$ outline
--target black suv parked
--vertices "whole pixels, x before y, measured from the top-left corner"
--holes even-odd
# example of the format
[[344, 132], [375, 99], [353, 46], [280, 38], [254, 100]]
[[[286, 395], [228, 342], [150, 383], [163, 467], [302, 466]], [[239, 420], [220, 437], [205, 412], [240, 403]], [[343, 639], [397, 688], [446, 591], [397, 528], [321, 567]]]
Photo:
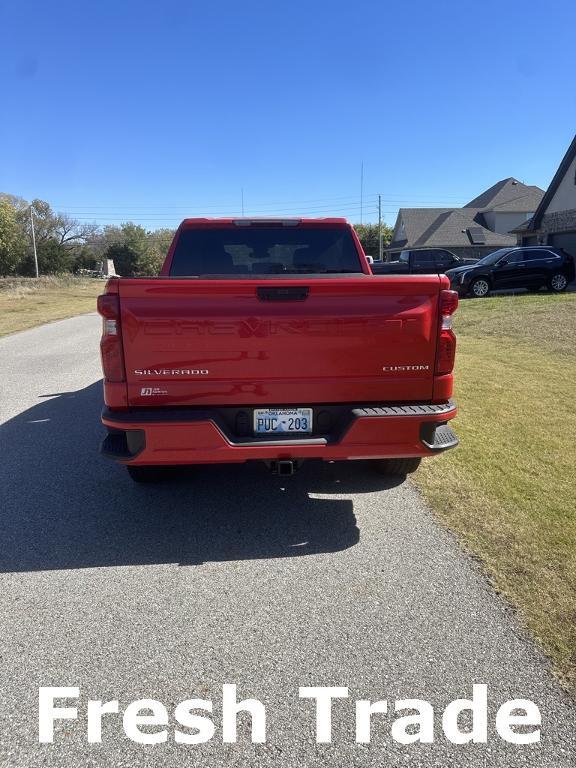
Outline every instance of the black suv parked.
[[544, 246], [532, 246], [500, 249], [489, 254], [473, 265], [449, 269], [446, 273], [451, 281], [452, 288], [458, 291], [462, 296], [485, 297], [492, 290], [522, 288], [538, 290], [543, 286], [554, 292], [564, 291], [569, 283], [575, 279], [575, 267], [573, 257], [561, 249]]
[[418, 249], [402, 250], [399, 255], [390, 261], [373, 263], [371, 267], [374, 274], [408, 273], [413, 274], [432, 274], [445, 273], [449, 269], [469, 264], [475, 264], [477, 259], [460, 258], [448, 250], [439, 248], [429, 248], [427, 249]]

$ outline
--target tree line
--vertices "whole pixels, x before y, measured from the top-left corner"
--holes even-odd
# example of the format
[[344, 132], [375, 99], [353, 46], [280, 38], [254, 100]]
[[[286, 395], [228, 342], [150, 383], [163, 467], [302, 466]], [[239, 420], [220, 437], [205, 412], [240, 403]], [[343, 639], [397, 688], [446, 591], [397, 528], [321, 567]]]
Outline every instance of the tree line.
[[[157, 274], [162, 264], [175, 230], [167, 228], [149, 230], [130, 221], [117, 226], [92, 224], [81, 222], [65, 214], [55, 212], [47, 202], [37, 199], [30, 202], [16, 196], [0, 193], [0, 276], [33, 276], [35, 271], [32, 230], [33, 225], [39, 273], [44, 275], [74, 273], [84, 270], [96, 270], [103, 259], [112, 259], [117, 273], [122, 276], [132, 276]], [[378, 226], [374, 224], [362, 224], [355, 227], [366, 253], [375, 257], [378, 255]], [[391, 227], [383, 226], [383, 243], [390, 242], [392, 231]]]

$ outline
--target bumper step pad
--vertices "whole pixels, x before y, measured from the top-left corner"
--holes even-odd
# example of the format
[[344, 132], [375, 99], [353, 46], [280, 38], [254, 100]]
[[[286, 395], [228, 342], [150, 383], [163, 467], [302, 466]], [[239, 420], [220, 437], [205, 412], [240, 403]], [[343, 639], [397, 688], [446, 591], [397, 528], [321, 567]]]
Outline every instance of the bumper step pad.
[[437, 425], [433, 424], [426, 424], [422, 426], [421, 435], [421, 439], [423, 444], [431, 450], [438, 451], [443, 451], [457, 446], [459, 441], [456, 435], [450, 427], [446, 424]]

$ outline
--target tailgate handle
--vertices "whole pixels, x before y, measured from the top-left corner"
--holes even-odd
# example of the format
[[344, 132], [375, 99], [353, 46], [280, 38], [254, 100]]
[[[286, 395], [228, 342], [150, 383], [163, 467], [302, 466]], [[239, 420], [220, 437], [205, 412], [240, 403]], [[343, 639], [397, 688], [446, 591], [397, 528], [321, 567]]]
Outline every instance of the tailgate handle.
[[303, 301], [308, 297], [309, 291], [309, 286], [289, 286], [285, 287], [257, 287], [257, 296], [262, 301]]

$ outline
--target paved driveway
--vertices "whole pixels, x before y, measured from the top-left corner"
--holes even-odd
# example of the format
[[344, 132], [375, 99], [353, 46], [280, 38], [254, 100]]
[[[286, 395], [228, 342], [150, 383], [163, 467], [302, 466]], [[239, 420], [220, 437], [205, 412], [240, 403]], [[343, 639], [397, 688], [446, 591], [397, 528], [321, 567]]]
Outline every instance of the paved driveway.
[[[360, 465], [308, 465], [294, 478], [273, 478], [261, 467], [195, 469], [162, 486], [140, 487], [131, 483], [123, 469], [98, 458], [100, 391], [97, 347], [99, 320], [92, 314], [52, 324], [1, 340], [0, 588], [0, 766], [38, 766], [360, 766], [574, 766], [574, 706], [561, 691], [505, 604], [489, 589], [476, 566], [438, 526], [412, 485], [387, 483]], [[218, 727], [214, 740], [202, 746], [138, 746], [125, 739], [118, 719], [108, 715], [101, 745], [87, 745], [84, 720], [58, 728], [54, 746], [37, 744], [37, 691], [43, 685], [79, 685], [83, 708], [87, 699], [119, 699], [122, 707], [138, 697], [159, 698], [169, 709], [186, 697], [213, 698], [217, 711], [223, 683], [238, 683], [240, 695], [259, 697], [268, 707], [268, 743], [248, 745], [244, 722], [237, 745], [223, 745]], [[355, 745], [352, 701], [335, 703], [332, 745], [315, 745], [311, 703], [297, 700], [299, 685], [349, 685], [351, 698], [424, 698], [440, 709], [453, 698], [470, 695], [472, 683], [487, 683], [492, 707], [489, 745], [455, 746], [447, 743], [438, 727], [434, 745], [400, 746], [389, 739], [390, 718], [376, 722], [371, 746]], [[508, 746], [494, 736], [493, 709], [514, 696], [534, 699], [543, 713], [543, 742], [533, 747]]]

